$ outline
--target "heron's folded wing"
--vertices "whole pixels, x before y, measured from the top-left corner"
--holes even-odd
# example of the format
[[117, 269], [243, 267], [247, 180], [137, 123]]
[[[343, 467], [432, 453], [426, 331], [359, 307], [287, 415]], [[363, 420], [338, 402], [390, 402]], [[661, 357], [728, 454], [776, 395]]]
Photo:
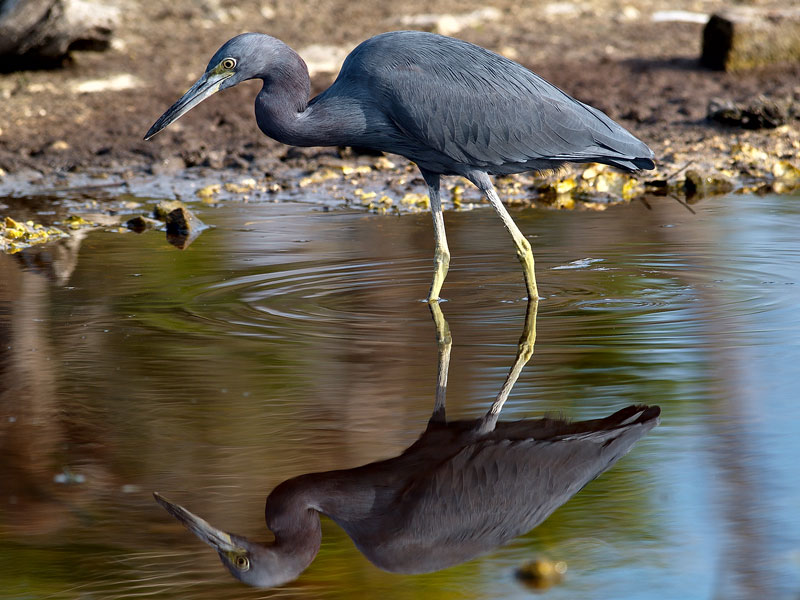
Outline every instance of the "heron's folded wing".
[[590, 160], [601, 157], [630, 159], [653, 156], [648, 147], [600, 111], [579, 102], [517, 63], [478, 47], [460, 42], [457, 49], [447, 48], [447, 44], [424, 46], [393, 63], [381, 65], [370, 84], [381, 97], [380, 102], [394, 122], [405, 134], [459, 162], [476, 166], [486, 166], [525, 162], [538, 159], [567, 160]]

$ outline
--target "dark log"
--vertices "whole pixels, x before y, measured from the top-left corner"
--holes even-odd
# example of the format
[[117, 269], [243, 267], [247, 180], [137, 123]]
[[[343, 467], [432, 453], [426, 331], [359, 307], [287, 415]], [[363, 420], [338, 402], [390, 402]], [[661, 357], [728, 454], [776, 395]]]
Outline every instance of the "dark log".
[[32, 67], [57, 66], [72, 49], [88, 49], [101, 50], [108, 47], [119, 16], [118, 9], [95, 1], [87, 0], [0, 0], [0, 70], [7, 72]]

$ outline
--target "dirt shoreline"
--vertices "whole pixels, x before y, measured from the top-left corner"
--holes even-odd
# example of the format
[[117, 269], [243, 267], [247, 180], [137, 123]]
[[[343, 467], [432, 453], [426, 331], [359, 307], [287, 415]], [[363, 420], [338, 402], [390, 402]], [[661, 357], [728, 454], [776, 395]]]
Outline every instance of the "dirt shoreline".
[[[260, 134], [251, 115], [258, 83], [243, 84], [202, 105], [149, 143], [142, 140], [143, 132], [203, 71], [208, 58], [224, 40], [246, 29], [275, 34], [303, 54], [312, 44], [325, 43], [344, 51], [379, 31], [404, 28], [403, 16], [433, 13], [461, 16], [486, 7], [483, 3], [444, 1], [434, 6], [413, 0], [400, 6], [361, 7], [335, 0], [300, 6], [290, 2], [241, 7], [241, 3], [215, 0], [200, 3], [178, 0], [167, 5], [149, 0], [118, 1], [123, 18], [111, 49], [104, 53], [78, 52], [64, 70], [0, 74], [0, 191], [15, 192], [23, 179], [40, 187], [63, 184], [86, 174], [132, 180], [153, 176], [181, 178], [189, 167], [216, 169], [220, 181], [257, 177], [266, 189], [272, 184], [291, 189], [298, 173], [311, 173], [327, 160], [340, 160], [335, 149], [290, 149]], [[655, 22], [652, 15], [665, 8], [711, 13], [725, 5], [721, 2], [618, 2], [603, 0], [590, 4], [556, 2], [520, 7], [504, 0], [491, 3], [495, 10], [452, 34], [513, 57], [573, 95], [603, 110], [655, 149], [659, 169], [643, 178], [656, 180], [689, 163], [701, 174], [748, 181], [775, 178], [776, 162], [800, 167], [800, 125], [796, 119], [778, 128], [753, 131], [711, 124], [705, 117], [711, 98], [747, 102], [760, 95], [788, 102], [800, 103], [800, 64], [735, 74], [708, 71], [698, 65], [702, 24], [686, 22]], [[324, 89], [336, 74], [323, 72], [313, 75], [313, 92]], [[108, 90], [91, 92], [93, 82], [110, 86]], [[444, 27], [448, 21], [440, 19], [428, 28]], [[761, 7], [780, 4], [761, 1]]]

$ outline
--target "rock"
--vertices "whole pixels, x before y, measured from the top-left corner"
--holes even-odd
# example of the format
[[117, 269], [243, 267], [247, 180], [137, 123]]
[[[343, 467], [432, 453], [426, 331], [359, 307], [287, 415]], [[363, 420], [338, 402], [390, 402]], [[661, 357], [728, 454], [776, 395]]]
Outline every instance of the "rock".
[[125, 224], [127, 228], [137, 233], [141, 233], [147, 230], [156, 228], [160, 225], [159, 221], [140, 215], [141, 216], [134, 217], [128, 220]]
[[787, 123], [792, 116], [790, 103], [766, 98], [760, 96], [747, 104], [733, 102], [715, 98], [710, 100], [707, 112], [707, 119], [726, 125], [740, 127], [746, 129], [754, 129], [775, 128]]
[[703, 65], [713, 69], [730, 71], [743, 70], [784, 62], [800, 62], [800, 8], [791, 8], [770, 10], [753, 7], [737, 7], [712, 15], [704, 29], [701, 61]]
[[166, 220], [168, 214], [178, 208], [184, 208], [185, 206], [180, 200], [162, 200], [153, 209], [153, 217], [162, 221]]
[[684, 192], [687, 198], [695, 199], [713, 195], [725, 194], [733, 190], [734, 186], [730, 181], [721, 177], [703, 176], [698, 171], [690, 169], [686, 171], [684, 183]]
[[64, 237], [68, 237], [68, 234], [57, 228], [37, 224], [32, 221], [17, 221], [7, 215], [4, 219], [0, 219], [0, 252], [13, 253], [32, 245], [47, 242]]
[[206, 227], [204, 223], [192, 213], [189, 209], [184, 206], [180, 206], [167, 214], [166, 221], [167, 241], [174, 246], [183, 249], [189, 246]]
[[119, 19], [119, 9], [95, 0], [0, 0], [0, 70], [11, 71], [33, 65], [46, 65], [61, 61], [72, 48], [101, 50], [109, 47], [112, 32]]
[[173, 210], [166, 215], [166, 228], [168, 234], [179, 235], [189, 235], [205, 227], [205, 225], [184, 205]]

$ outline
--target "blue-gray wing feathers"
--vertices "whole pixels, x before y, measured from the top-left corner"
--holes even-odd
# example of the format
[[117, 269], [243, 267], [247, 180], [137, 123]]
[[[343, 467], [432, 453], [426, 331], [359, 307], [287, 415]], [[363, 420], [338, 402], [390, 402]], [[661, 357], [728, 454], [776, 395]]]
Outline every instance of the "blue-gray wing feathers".
[[[340, 76], [353, 82], [357, 79], [376, 104], [412, 144], [439, 153], [454, 164], [495, 173], [521, 171], [530, 168], [546, 168], [548, 162], [607, 162], [627, 169], [652, 168], [652, 150], [600, 111], [578, 101], [515, 62], [477, 46], [455, 39], [418, 32], [391, 32], [367, 40], [348, 57]], [[397, 43], [396, 36], [403, 36], [403, 43]]]

